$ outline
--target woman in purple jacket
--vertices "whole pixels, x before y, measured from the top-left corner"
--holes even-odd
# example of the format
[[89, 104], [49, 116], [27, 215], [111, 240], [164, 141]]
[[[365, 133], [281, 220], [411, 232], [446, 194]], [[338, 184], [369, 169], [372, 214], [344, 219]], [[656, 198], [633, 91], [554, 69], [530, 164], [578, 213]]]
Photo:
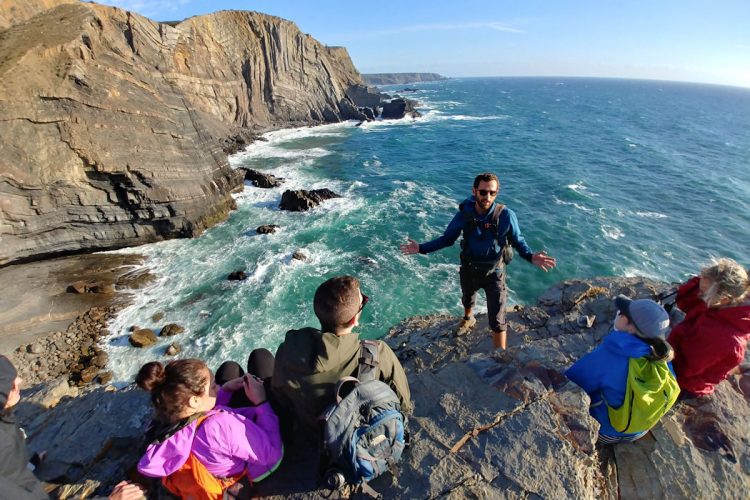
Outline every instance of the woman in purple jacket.
[[[279, 466], [283, 455], [278, 419], [267, 400], [263, 382], [251, 374], [228, 382], [221, 388], [216, 385], [212, 374], [204, 362], [197, 359], [184, 359], [170, 362], [165, 366], [158, 362], [147, 363], [139, 371], [136, 382], [140, 387], [150, 392], [156, 415], [148, 436], [151, 443], [138, 464], [138, 471], [149, 477], [164, 478], [180, 470], [192, 455], [213, 476], [219, 479], [247, 475], [253, 483], [265, 478]], [[227, 406], [234, 390], [242, 388], [252, 406], [232, 409]]]

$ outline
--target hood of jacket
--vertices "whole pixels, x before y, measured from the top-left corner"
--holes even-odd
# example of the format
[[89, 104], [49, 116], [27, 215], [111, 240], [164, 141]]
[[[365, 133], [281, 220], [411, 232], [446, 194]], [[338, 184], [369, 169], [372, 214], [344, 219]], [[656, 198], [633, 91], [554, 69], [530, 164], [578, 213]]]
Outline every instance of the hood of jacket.
[[[197, 418], [164, 440], [151, 443], [147, 448], [146, 452], [138, 463], [138, 470], [145, 475], [152, 477], [165, 477], [177, 471], [187, 460], [192, 450], [193, 442], [198, 426]], [[217, 413], [219, 409], [213, 409], [206, 413], [206, 417]]]
[[730, 333], [739, 339], [744, 340], [750, 339], [750, 304], [746, 301], [745, 303], [734, 307], [718, 308], [708, 308], [706, 312], [706, 316], [721, 321], [725, 322], [735, 327], [736, 331]]
[[605, 337], [602, 343], [605, 350], [612, 354], [629, 358], [635, 358], [649, 355], [652, 353], [651, 348], [648, 344], [638, 337], [627, 332], [614, 330]]

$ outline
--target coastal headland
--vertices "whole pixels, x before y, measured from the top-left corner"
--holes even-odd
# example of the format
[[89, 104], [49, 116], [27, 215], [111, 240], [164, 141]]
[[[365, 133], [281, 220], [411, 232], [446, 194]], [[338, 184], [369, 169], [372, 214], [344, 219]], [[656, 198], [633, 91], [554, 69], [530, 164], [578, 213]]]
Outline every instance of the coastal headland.
[[372, 74], [362, 74], [362, 77], [366, 85], [388, 85], [414, 83], [427, 82], [446, 80], [447, 77], [434, 73], [376, 73]]
[[[129, 474], [141, 448], [151, 412], [148, 394], [133, 387], [111, 386], [103, 344], [113, 339], [107, 323], [150, 277], [138, 255], [88, 253], [179, 237], [192, 237], [226, 218], [235, 205], [232, 195], [246, 179], [271, 185], [275, 180], [230, 167], [226, 158], [271, 129], [383, 117], [398, 118], [414, 112], [414, 103], [369, 89], [343, 47], [327, 47], [286, 20], [253, 12], [228, 11], [162, 24], [120, 9], [74, 0], [32, 0], [0, 4], [0, 280], [0, 349], [11, 357], [28, 385], [17, 411], [32, 451], [47, 451], [47, 459], [38, 472], [54, 499], [83, 498], [106, 493]], [[386, 338], [405, 366], [417, 407], [410, 424], [413, 439], [396, 481], [386, 474], [372, 485], [387, 498], [486, 497], [521, 498], [743, 498], [750, 487], [750, 451], [746, 424], [750, 415], [750, 357], [712, 396], [678, 404], [641, 442], [607, 449], [595, 446], [598, 424], [588, 416], [588, 396], [561, 375], [565, 368], [602, 341], [614, 314], [611, 297], [621, 293], [650, 299], [670, 285], [641, 278], [601, 278], [560, 282], [539, 297], [537, 303], [509, 309], [509, 350], [492, 353], [485, 317], [467, 337], [453, 337], [458, 318], [447, 316], [414, 317], [395, 325]], [[273, 498], [321, 498], [315, 487], [315, 456], [308, 450], [288, 449], [282, 469], [255, 487], [257, 496]], [[429, 81], [440, 75], [411, 73], [379, 84]], [[320, 193], [297, 192], [294, 207], [319, 202]]]

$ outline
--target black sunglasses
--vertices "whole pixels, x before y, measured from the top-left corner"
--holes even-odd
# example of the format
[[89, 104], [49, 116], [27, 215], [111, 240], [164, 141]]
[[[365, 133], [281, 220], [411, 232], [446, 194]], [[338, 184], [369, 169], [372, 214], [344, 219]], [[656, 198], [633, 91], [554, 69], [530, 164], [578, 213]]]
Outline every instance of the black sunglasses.
[[485, 196], [489, 195], [490, 196], [494, 196], [496, 195], [498, 191], [496, 190], [491, 190], [479, 189], [478, 192], [481, 196]]
[[357, 311], [350, 321], [350, 323], [353, 323], [359, 313], [361, 313], [365, 306], [368, 302], [369, 301], [369, 297], [361, 292], [360, 292], [362, 299], [362, 301]]
[[362, 297], [362, 301], [357, 313], [358, 314], [363, 310], [365, 306], [368, 302], [369, 301], [369, 297], [366, 295], [360, 292]]

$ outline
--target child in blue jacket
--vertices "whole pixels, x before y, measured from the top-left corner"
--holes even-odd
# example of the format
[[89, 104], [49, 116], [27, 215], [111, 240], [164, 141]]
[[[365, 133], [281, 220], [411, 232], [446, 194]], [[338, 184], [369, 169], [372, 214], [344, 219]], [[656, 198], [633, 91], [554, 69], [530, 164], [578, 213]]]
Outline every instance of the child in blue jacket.
[[[579, 360], [564, 373], [567, 377], [586, 391], [591, 400], [590, 413], [600, 424], [599, 442], [606, 444], [634, 441], [645, 435], [647, 431], [631, 434], [616, 431], [610, 423], [606, 401], [612, 408], [618, 408], [623, 404], [626, 390], [629, 359], [650, 356], [654, 359], [671, 360], [673, 351], [665, 339], [669, 324], [669, 316], [662, 306], [651, 300], [644, 299], [632, 300], [620, 294], [615, 300], [618, 313], [614, 322], [614, 328], [599, 346]], [[672, 367], [669, 362], [670, 372]]]

